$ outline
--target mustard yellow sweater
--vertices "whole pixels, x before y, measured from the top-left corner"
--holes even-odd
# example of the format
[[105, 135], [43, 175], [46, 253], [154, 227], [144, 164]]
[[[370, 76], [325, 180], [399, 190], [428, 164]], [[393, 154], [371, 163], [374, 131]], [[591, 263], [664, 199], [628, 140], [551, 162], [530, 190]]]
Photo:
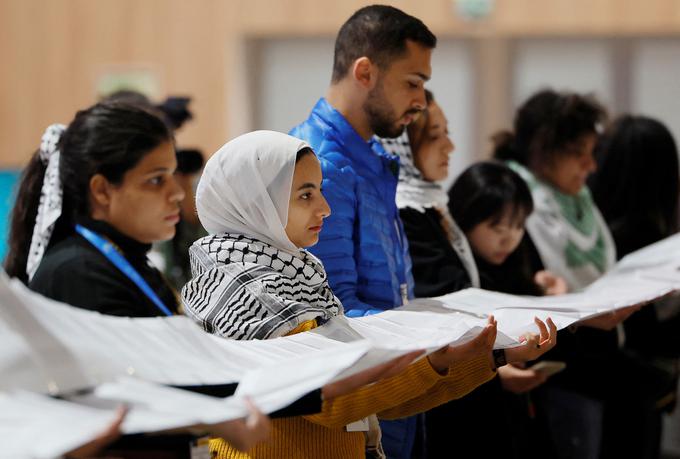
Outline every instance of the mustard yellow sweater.
[[[448, 375], [442, 376], [431, 367], [428, 359], [424, 358], [412, 364], [402, 373], [362, 388], [354, 392], [323, 402], [321, 413], [314, 415], [276, 419], [272, 421], [272, 434], [269, 440], [256, 446], [247, 453], [240, 453], [221, 439], [210, 440], [210, 449], [215, 459], [273, 459], [314, 458], [337, 459], [363, 458], [365, 450], [365, 436], [363, 432], [347, 432], [344, 426], [373, 414], [382, 419], [396, 419], [420, 413], [453, 399], [460, 398], [490, 379], [495, 375], [487, 356], [480, 357], [461, 362], [449, 368]], [[310, 329], [315, 325], [304, 324], [294, 332]]]

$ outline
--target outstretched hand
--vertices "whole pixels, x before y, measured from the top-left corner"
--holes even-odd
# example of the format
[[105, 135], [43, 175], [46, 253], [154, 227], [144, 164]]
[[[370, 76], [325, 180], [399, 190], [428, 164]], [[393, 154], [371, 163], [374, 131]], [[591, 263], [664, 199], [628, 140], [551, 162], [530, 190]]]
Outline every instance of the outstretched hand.
[[245, 400], [249, 411], [248, 416], [244, 419], [233, 420], [205, 426], [211, 436], [219, 437], [223, 439], [239, 451], [246, 451], [259, 443], [268, 439], [271, 431], [271, 420], [264, 414], [248, 399]]
[[121, 431], [120, 429], [128, 411], [126, 407], [121, 406], [117, 410], [114, 420], [108, 425], [106, 429], [99, 434], [96, 438], [84, 445], [66, 454], [65, 457], [69, 459], [90, 458], [94, 456], [116, 440], [121, 436]]
[[505, 390], [512, 393], [519, 394], [525, 393], [543, 384], [548, 378], [546, 374], [532, 369], [520, 368], [513, 365], [506, 365], [498, 368], [498, 373], [502, 387]]
[[497, 323], [494, 317], [490, 316], [487, 324], [477, 337], [470, 341], [460, 345], [454, 346], [449, 345], [429, 355], [428, 358], [433, 368], [440, 373], [445, 375], [448, 370], [449, 366], [456, 362], [470, 359], [480, 355], [489, 354], [493, 348], [496, 339], [497, 329]]
[[624, 321], [631, 315], [642, 307], [642, 304], [619, 309], [588, 319], [578, 322], [578, 325], [587, 326], [593, 328], [609, 331], [615, 328]]
[[508, 363], [519, 363], [533, 360], [544, 354], [555, 346], [557, 338], [557, 327], [550, 317], [546, 321], [548, 326], [535, 316], [534, 321], [539, 329], [539, 335], [528, 333], [522, 336], [520, 340], [523, 344], [517, 347], [511, 348], [505, 350], [505, 356]]
[[534, 281], [541, 289], [545, 295], [559, 295], [566, 294], [568, 290], [566, 282], [563, 278], [552, 273], [546, 270], [537, 271], [534, 277]]

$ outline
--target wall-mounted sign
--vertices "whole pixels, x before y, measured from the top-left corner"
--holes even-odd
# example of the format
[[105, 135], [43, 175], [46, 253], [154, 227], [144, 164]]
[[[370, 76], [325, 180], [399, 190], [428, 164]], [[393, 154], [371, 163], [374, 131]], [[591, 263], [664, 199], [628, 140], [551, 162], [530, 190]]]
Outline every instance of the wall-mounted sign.
[[455, 12], [463, 19], [469, 21], [477, 21], [488, 18], [493, 11], [495, 4], [495, 0], [453, 0]]
[[162, 94], [159, 73], [155, 67], [151, 65], [137, 64], [112, 64], [103, 66], [98, 75], [95, 88], [97, 98], [100, 99], [118, 91], [125, 90], [129, 90], [139, 92], [154, 100], [159, 98]]

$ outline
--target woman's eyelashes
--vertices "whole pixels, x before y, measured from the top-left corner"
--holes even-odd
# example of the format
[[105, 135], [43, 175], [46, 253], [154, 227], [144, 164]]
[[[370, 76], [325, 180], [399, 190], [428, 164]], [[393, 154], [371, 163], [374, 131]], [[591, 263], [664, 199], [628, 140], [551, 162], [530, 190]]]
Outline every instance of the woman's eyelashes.
[[514, 224], [499, 224], [491, 225], [491, 229], [498, 234], [506, 233], [513, 231], [520, 231], [524, 230], [524, 223], [518, 223]]
[[429, 140], [432, 142], [434, 142], [441, 139], [445, 136], [449, 136], [449, 132], [447, 128], [443, 130], [438, 128], [437, 129], [430, 131]]
[[161, 186], [165, 184], [168, 180], [168, 179], [176, 177], [178, 173], [176, 170], [171, 170], [161, 170], [154, 174], [149, 176], [145, 182], [153, 186]]
[[146, 181], [148, 183], [154, 186], [158, 186], [162, 185], [165, 181], [165, 177], [162, 175], [160, 175], [152, 177]]

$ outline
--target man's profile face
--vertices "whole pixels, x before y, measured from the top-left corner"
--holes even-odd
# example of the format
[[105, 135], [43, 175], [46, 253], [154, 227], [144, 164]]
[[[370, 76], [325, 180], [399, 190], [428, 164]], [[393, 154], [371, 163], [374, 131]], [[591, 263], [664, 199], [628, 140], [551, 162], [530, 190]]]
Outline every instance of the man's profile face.
[[411, 123], [426, 106], [424, 90], [424, 84], [431, 76], [431, 67], [430, 63], [432, 50], [417, 43], [407, 40], [406, 44], [407, 49], [405, 54], [394, 61], [385, 70], [381, 70], [378, 80], [375, 86], [369, 93], [363, 107], [369, 121], [372, 130], [378, 137], [395, 138], [402, 134], [406, 126]]

